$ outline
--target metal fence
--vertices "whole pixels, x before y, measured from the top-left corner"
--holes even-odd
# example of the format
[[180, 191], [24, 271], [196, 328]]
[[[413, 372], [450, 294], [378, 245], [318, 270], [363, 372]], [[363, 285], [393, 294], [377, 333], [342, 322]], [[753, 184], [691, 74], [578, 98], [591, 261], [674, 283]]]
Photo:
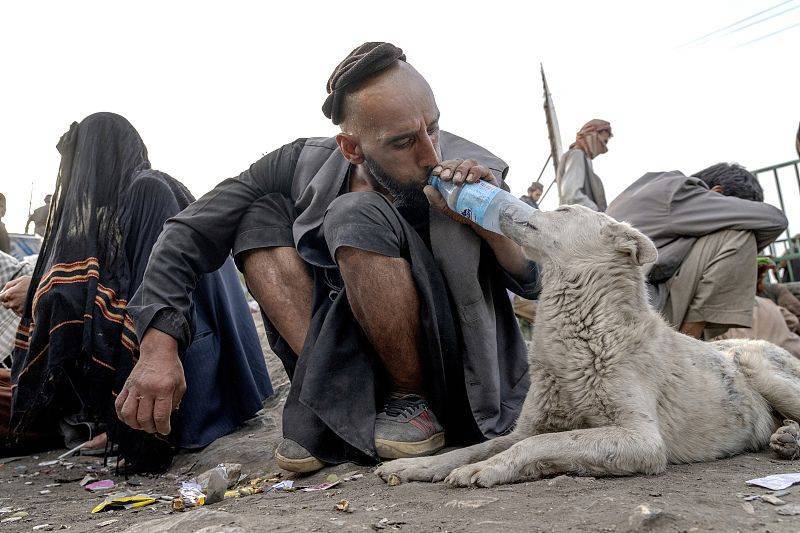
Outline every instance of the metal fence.
[[798, 226], [796, 217], [800, 217], [800, 160], [794, 160], [753, 171], [764, 190], [766, 201], [778, 207], [786, 214], [788, 222], [787, 230], [769, 247], [770, 254], [785, 268], [781, 281], [795, 281], [800, 280], [800, 237], [792, 231]]

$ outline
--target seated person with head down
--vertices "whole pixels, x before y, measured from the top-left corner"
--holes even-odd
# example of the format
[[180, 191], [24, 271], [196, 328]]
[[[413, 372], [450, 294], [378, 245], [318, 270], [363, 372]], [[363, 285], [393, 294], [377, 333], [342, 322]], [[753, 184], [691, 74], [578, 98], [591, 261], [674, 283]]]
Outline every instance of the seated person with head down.
[[140, 286], [149, 255], [165, 221], [178, 213], [193, 200], [188, 190], [174, 178], [151, 168], [143, 140], [126, 118], [110, 113], [96, 113], [71, 126], [58, 143], [61, 160], [50, 218], [34, 271], [4, 304], [22, 313], [12, 356], [13, 394], [10, 425], [10, 445], [17, 445], [28, 433], [60, 433], [68, 448], [89, 441], [89, 447], [105, 449], [108, 441], [115, 444], [128, 469], [135, 471], [160, 471], [168, 466], [176, 448], [200, 448], [229, 432], [256, 413], [272, 390], [255, 326], [232, 262], [224, 261], [200, 279], [191, 303], [195, 327], [175, 364], [182, 366], [181, 380], [173, 385], [184, 394], [179, 411], [173, 412], [172, 398], [158, 397], [147, 408], [158, 415], [132, 427], [119, 422], [113, 405], [139, 356], [139, 345], [127, 307], [129, 299]]
[[652, 305], [661, 312], [667, 321], [682, 332], [696, 338], [713, 338], [733, 327], [752, 327], [753, 303], [757, 274], [756, 253], [772, 242], [786, 229], [787, 221], [781, 210], [763, 202], [763, 191], [755, 176], [739, 165], [718, 163], [689, 177], [677, 171], [646, 174], [621, 193], [609, 206], [607, 213], [618, 220], [629, 222], [653, 241], [658, 250], [658, 258], [648, 275]]
[[773, 297], [777, 295], [785, 302], [790, 298], [797, 301], [786, 288], [778, 284], [765, 284], [765, 278], [769, 271], [775, 269], [774, 263], [768, 258], [760, 257], [758, 261], [758, 277], [753, 314], [753, 322], [750, 328], [732, 328], [719, 338], [730, 339], [742, 338], [767, 341], [784, 349], [794, 356], [800, 359], [800, 337], [797, 333], [800, 329], [800, 323], [797, 316], [784, 307], [780, 306]]
[[526, 348], [515, 320], [506, 289], [533, 298], [539, 289], [538, 268], [511, 239], [485, 230], [450, 210], [439, 193], [427, 184], [431, 172], [461, 184], [482, 179], [500, 186], [508, 166], [482, 147], [439, 129], [439, 109], [427, 80], [408, 63], [401, 49], [389, 43], [371, 42], [357, 47], [335, 68], [329, 80], [323, 112], [341, 130], [331, 138], [303, 138], [272, 151], [236, 178], [225, 180], [167, 224], [153, 252], [142, 285], [131, 303], [143, 353], [123, 391], [128, 401], [116, 401], [120, 418], [134, 424], [132, 398], [181, 398], [171, 389], [160, 386], [163, 375], [180, 375], [175, 347], [184, 345], [191, 314], [186, 304], [199, 276], [218, 267], [232, 252], [262, 310], [272, 346], [292, 380], [284, 411], [283, 440], [275, 453], [279, 466], [290, 471], [309, 472], [328, 464], [352, 461], [372, 464], [383, 458], [429, 455], [450, 443], [472, 443], [503, 434], [512, 428], [529, 386]]

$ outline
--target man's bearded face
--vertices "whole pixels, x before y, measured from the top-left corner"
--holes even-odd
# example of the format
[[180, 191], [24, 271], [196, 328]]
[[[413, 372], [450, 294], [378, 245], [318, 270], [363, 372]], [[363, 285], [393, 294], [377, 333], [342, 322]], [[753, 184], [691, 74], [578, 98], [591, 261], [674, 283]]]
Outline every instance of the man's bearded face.
[[396, 206], [415, 211], [427, 209], [429, 204], [423, 190], [433, 166], [427, 169], [424, 175], [414, 177], [405, 181], [398, 180], [381, 167], [379, 163], [369, 156], [365, 155], [365, 159], [364, 163], [368, 170], [379, 186], [386, 190], [395, 200]]

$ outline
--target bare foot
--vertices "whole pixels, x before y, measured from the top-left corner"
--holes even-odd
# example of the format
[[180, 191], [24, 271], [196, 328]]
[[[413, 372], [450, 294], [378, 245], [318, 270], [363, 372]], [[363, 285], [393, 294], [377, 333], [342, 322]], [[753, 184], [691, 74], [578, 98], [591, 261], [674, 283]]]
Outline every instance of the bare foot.
[[770, 446], [775, 453], [781, 458], [791, 460], [800, 457], [800, 425], [794, 420], [784, 420], [784, 425], [776, 430], [771, 437], [770, 442]]

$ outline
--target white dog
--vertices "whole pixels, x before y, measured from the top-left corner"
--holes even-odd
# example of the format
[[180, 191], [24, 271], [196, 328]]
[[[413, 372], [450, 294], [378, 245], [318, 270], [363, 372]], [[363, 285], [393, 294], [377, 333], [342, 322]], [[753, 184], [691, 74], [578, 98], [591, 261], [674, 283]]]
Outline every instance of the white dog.
[[[784, 350], [766, 342], [741, 340], [707, 343], [679, 334], [647, 305], [643, 266], [656, 260], [657, 252], [651, 241], [629, 225], [583, 207], [566, 205], [552, 212], [537, 211], [527, 220], [513, 208], [502, 216], [502, 231], [522, 246], [530, 258], [539, 262], [543, 271], [543, 287], [537, 312], [530, 363], [531, 386], [513, 433], [477, 445], [436, 456], [391, 461], [380, 466], [376, 473], [385, 480], [394, 473], [403, 481], [444, 481], [453, 486], [488, 486], [536, 479], [554, 474], [605, 475], [654, 474], [663, 471], [667, 464], [706, 461], [764, 448], [779, 425], [778, 413], [788, 418], [800, 418], [800, 363]], [[790, 456], [796, 451], [795, 431], [785, 431], [784, 437], [773, 439], [773, 449]]]

